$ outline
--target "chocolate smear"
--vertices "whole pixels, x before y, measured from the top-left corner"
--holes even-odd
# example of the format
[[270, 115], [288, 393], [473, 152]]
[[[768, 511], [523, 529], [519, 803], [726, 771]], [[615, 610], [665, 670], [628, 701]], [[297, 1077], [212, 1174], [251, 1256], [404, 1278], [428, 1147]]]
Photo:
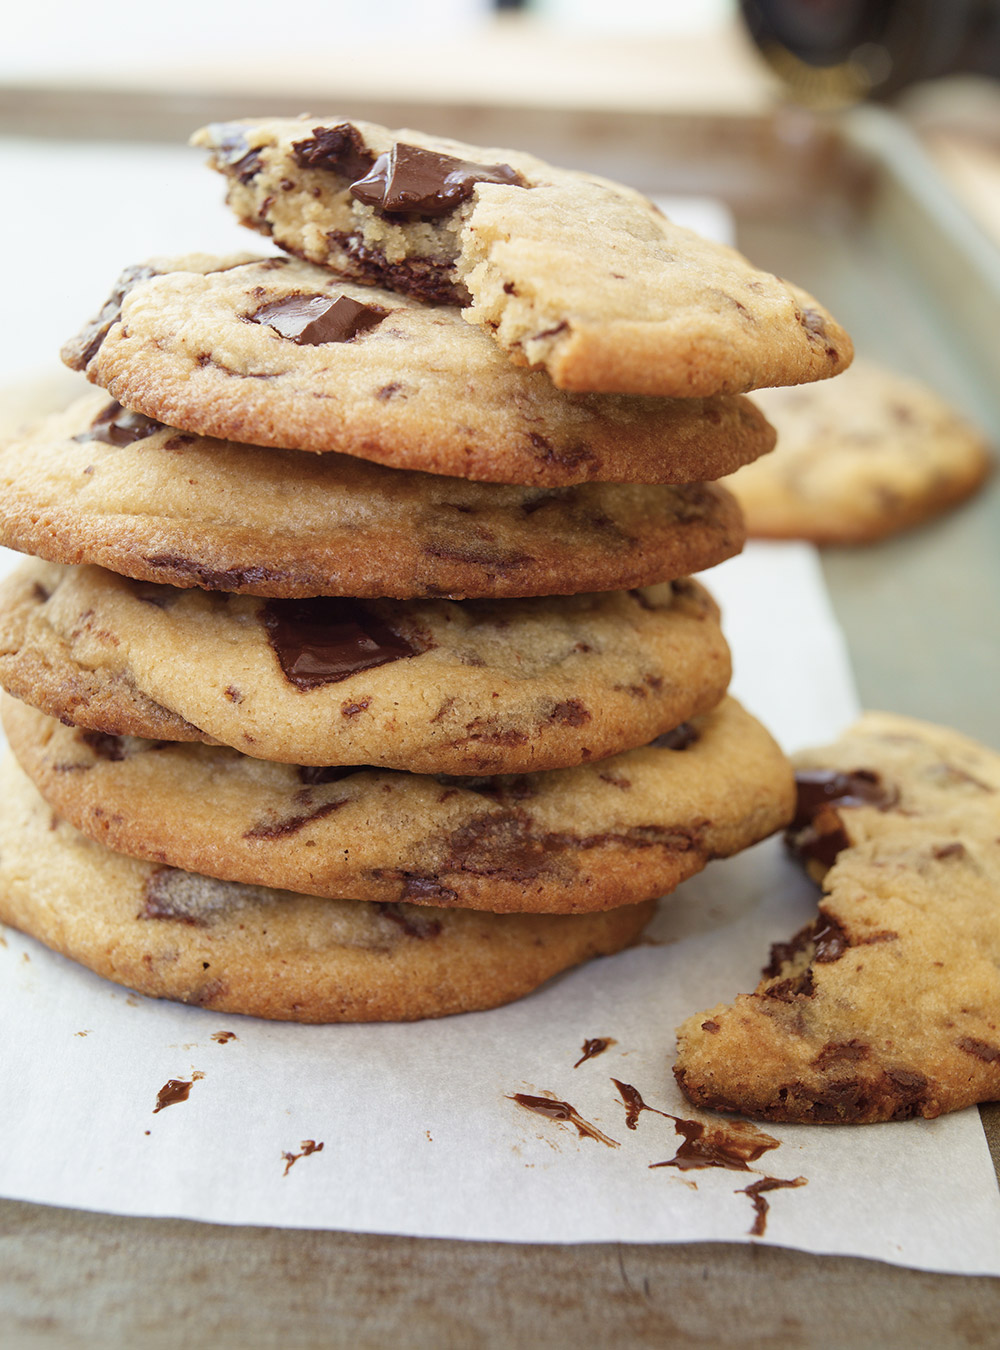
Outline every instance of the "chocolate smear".
[[341, 597], [315, 597], [304, 599], [270, 601], [258, 612], [285, 677], [300, 690], [310, 690], [322, 685], [341, 681], [358, 672], [420, 654], [420, 649], [391, 628], [361, 602]]
[[190, 1081], [174, 1079], [169, 1080], [159, 1091], [157, 1095], [157, 1103], [153, 1111], [154, 1115], [167, 1107], [187, 1100], [194, 1081], [201, 1079], [205, 1075], [195, 1070]]
[[286, 1165], [282, 1175], [287, 1176], [294, 1163], [303, 1157], [322, 1151], [325, 1143], [312, 1140], [305, 1140], [300, 1143], [300, 1153], [283, 1152], [281, 1156]]
[[271, 327], [281, 336], [293, 341], [298, 345], [317, 345], [349, 341], [379, 324], [388, 312], [380, 306], [366, 305], [343, 294], [334, 298], [321, 294], [295, 294], [267, 304], [247, 316], [252, 322]]
[[567, 1102], [548, 1097], [537, 1096], [521, 1093], [517, 1093], [507, 1097], [526, 1109], [553, 1120], [568, 1122], [575, 1127], [580, 1137], [593, 1139], [615, 1149], [621, 1145], [607, 1136], [596, 1126], [585, 1120], [573, 1106]]
[[484, 165], [397, 142], [390, 151], [378, 157], [367, 174], [351, 185], [350, 192], [358, 200], [382, 213], [436, 217], [446, 215], [471, 196], [476, 184], [482, 182], [525, 187], [520, 174], [507, 164]]

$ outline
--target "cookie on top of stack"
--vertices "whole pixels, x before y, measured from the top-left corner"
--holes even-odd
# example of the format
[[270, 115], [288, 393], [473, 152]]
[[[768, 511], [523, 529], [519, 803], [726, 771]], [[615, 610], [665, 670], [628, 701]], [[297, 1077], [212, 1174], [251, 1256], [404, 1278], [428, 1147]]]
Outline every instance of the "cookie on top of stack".
[[201, 132], [240, 218], [297, 256], [158, 259], [128, 269], [96, 319], [64, 348], [64, 359], [101, 388], [0, 450], [0, 542], [35, 556], [1, 588], [0, 652], [12, 806], [0, 826], [0, 918], [131, 988], [220, 1010], [307, 1021], [406, 1019], [488, 1007], [524, 994], [558, 971], [636, 940], [659, 897], [714, 857], [731, 855], [787, 823], [795, 803], [791, 770], [767, 731], [726, 695], [731, 668], [714, 601], [691, 575], [739, 551], [744, 530], [732, 497], [712, 482], [771, 449], [773, 431], [740, 390], [833, 375], [851, 359], [849, 339], [812, 297], [669, 222], [638, 193], [510, 151], [488, 151], [351, 121], [231, 123]]

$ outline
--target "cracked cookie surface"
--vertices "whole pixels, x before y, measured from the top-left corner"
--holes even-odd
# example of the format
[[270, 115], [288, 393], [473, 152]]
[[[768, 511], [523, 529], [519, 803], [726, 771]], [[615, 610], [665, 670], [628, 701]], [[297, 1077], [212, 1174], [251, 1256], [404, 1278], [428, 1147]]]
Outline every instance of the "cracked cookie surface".
[[[453, 307], [426, 305], [399, 294], [339, 279], [323, 268], [285, 257], [258, 259], [191, 256], [130, 268], [96, 318], [63, 349], [63, 359], [127, 407], [187, 432], [303, 451], [337, 452], [392, 466], [481, 481], [555, 487], [593, 481], [679, 483], [718, 478], [770, 449], [775, 438], [763, 415], [746, 399], [733, 397], [654, 399], [616, 394], [563, 394], [543, 372], [519, 369]], [[334, 316], [343, 303], [363, 313], [342, 321]]]
[[208, 1010], [299, 1022], [402, 1021], [488, 1008], [522, 997], [552, 976], [583, 961], [618, 951], [637, 939], [653, 911], [653, 902], [589, 916], [495, 915], [316, 897], [219, 880], [117, 855], [54, 816], [9, 755], [0, 770], [4, 809], [0, 824], [0, 919], [98, 974], [148, 996], [176, 1000]]
[[720, 702], [729, 683], [730, 661], [716, 606], [702, 586], [688, 579], [639, 591], [505, 601], [269, 600], [134, 582], [99, 568], [69, 568], [32, 561], [0, 584], [0, 681], [8, 691], [59, 718], [104, 733], [227, 744], [255, 757], [306, 765], [365, 764], [421, 772], [492, 774], [565, 767], [643, 744]]
[[935, 1115], [1000, 1096], [1000, 756], [951, 730], [899, 716], [869, 712], [834, 745], [797, 756], [798, 810], [787, 839], [822, 886], [818, 917], [787, 943], [777, 943], [757, 991], [692, 1017], [679, 1029], [676, 1075], [685, 1094], [699, 1106], [777, 1121], [859, 1123]]
[[227, 177], [227, 199], [240, 221], [295, 254], [345, 274], [428, 298], [465, 304], [466, 319], [482, 327], [519, 363], [544, 368], [561, 389], [689, 397], [825, 378], [845, 367], [851, 359], [851, 341], [826, 309], [803, 290], [755, 267], [734, 250], [673, 224], [639, 192], [601, 178], [557, 168], [516, 150], [478, 147], [353, 120], [303, 118], [229, 122], [203, 128], [192, 140], [210, 151], [212, 165]]
[[731, 495], [714, 484], [653, 485], [593, 483], [555, 489], [472, 483], [467, 480], [388, 468], [344, 455], [317, 456], [201, 438], [126, 411], [101, 392], [93, 392], [0, 447], [0, 543], [59, 563], [94, 563], [140, 580], [267, 596], [317, 595], [497, 597], [624, 589], [661, 582], [709, 567], [739, 551], [744, 538], [741, 516]]
[[3, 698], [3, 723], [16, 757], [53, 807], [80, 829], [121, 852], [217, 877], [315, 894], [507, 912], [577, 913], [616, 908], [666, 893], [713, 858], [732, 854], [788, 823], [794, 802], [792, 769], [768, 733], [732, 699], [648, 746], [584, 766], [532, 774], [480, 778], [417, 774], [371, 769], [312, 769], [252, 759], [228, 748], [112, 737], [64, 726], [25, 704]]

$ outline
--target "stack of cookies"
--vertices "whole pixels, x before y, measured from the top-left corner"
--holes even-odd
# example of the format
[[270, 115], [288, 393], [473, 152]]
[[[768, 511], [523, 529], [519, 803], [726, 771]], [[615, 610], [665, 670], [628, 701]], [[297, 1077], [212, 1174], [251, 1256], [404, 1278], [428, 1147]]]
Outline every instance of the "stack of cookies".
[[12, 761], [0, 834], [0, 917], [107, 976], [141, 991], [220, 1010], [307, 1021], [406, 1019], [490, 1007], [523, 994], [562, 969], [636, 940], [656, 900], [714, 857], [729, 856], [787, 823], [795, 803], [791, 770], [767, 731], [726, 695], [731, 668], [714, 601], [690, 575], [739, 551], [744, 531], [732, 497], [711, 482], [770, 450], [774, 433], [739, 390], [831, 376], [850, 361], [850, 340], [812, 297], [669, 222], [638, 193], [510, 151], [483, 150], [351, 121], [228, 124], [201, 132], [242, 222], [274, 238], [284, 255], [158, 259], [127, 269], [104, 308], [62, 354], [101, 389], [35, 427], [0, 453], [0, 542], [37, 556], [6, 582], [0, 600], [0, 678]]

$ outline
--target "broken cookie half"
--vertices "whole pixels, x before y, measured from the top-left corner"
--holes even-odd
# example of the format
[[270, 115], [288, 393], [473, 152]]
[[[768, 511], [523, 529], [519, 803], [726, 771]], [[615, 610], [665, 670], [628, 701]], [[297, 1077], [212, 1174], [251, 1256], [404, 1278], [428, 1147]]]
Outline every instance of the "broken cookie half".
[[675, 1074], [688, 1099], [700, 1106], [774, 1121], [857, 1123], [928, 1117], [1000, 1096], [1000, 757], [955, 732], [899, 716], [871, 712], [860, 719], [835, 745], [798, 757], [799, 807], [787, 841], [824, 888], [817, 919], [787, 943], [777, 945], [757, 991], [688, 1019], [679, 1030]]
[[342, 118], [249, 120], [211, 125], [197, 133], [192, 142], [211, 151], [211, 164], [228, 178], [227, 200], [243, 224], [271, 237], [282, 249], [344, 275], [432, 302], [463, 305], [466, 319], [485, 328], [518, 364], [545, 368], [558, 388], [579, 391], [693, 397], [816, 380], [837, 374], [852, 360], [851, 340], [829, 313], [805, 291], [753, 266], [734, 250], [675, 225], [640, 193], [602, 178], [559, 169], [519, 151], [480, 147]]

